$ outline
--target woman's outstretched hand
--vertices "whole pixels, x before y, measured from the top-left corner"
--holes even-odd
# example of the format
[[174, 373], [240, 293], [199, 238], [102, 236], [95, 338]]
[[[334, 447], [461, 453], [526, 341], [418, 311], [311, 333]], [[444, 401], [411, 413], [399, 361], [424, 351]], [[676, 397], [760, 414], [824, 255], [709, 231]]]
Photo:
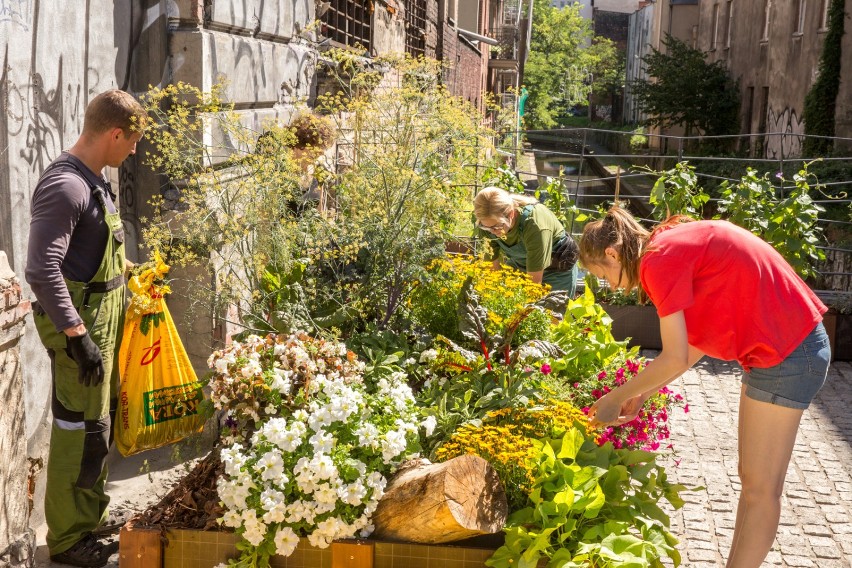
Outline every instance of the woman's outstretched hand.
[[620, 425], [634, 420], [641, 410], [646, 398], [642, 395], [635, 396], [622, 402], [614, 390], [599, 399], [590, 407], [588, 416], [589, 416], [591, 426], [596, 427], [603, 426]]

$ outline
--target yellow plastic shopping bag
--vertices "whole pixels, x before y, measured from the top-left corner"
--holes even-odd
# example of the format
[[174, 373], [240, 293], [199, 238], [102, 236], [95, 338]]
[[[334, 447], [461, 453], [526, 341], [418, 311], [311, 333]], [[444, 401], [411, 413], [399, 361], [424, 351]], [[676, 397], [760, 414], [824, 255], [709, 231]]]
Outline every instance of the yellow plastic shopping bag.
[[119, 355], [120, 382], [115, 440], [119, 451], [126, 456], [172, 443], [200, 430], [206, 418], [200, 411], [200, 405], [204, 397], [202, 389], [185, 351], [163, 297], [170, 290], [163, 280], [169, 268], [155, 252], [153, 266], [130, 279], [129, 288], [133, 294], [126, 318]]

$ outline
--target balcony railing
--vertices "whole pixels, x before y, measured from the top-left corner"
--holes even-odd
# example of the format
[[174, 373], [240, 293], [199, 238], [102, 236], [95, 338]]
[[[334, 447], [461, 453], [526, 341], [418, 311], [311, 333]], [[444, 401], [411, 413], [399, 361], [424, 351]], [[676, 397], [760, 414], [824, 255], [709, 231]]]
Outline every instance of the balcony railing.
[[486, 35], [498, 41], [498, 45], [491, 46], [491, 59], [514, 60], [518, 59], [520, 36], [520, 29], [516, 26], [503, 26], [490, 32]]

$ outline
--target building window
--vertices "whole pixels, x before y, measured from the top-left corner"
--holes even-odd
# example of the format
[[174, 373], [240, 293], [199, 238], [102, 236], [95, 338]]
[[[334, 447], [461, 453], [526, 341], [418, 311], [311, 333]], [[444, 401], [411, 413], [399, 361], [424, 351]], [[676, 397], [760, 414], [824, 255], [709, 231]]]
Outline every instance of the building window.
[[731, 42], [731, 38], [733, 23], [733, 0], [728, 0], [726, 4], [726, 15], [725, 48], [730, 48]]
[[718, 30], [718, 23], [719, 7], [718, 3], [713, 5], [712, 21], [711, 28], [711, 38], [710, 49], [711, 51], [715, 50], [717, 46]]
[[804, 28], [806, 9], [807, 4], [806, 0], [797, 0], [797, 14], [796, 25], [794, 33], [799, 34], [803, 34]]
[[763, 41], [767, 41], [769, 38], [770, 23], [771, 7], [771, 0], [765, 0], [764, 5], [764, 21], [763, 32], [761, 37]]
[[329, 8], [321, 18], [321, 32], [334, 42], [341, 45], [350, 46], [360, 45], [369, 51], [371, 46], [371, 14], [365, 2], [357, 0], [330, 0], [331, 4]]
[[426, 0], [405, 0], [405, 19], [406, 29], [405, 42], [406, 52], [414, 56], [424, 55], [425, 51], [426, 27]]
[[822, 0], [820, 15], [820, 24], [819, 29], [824, 30], [828, 28], [828, 19], [829, 11], [831, 0]]

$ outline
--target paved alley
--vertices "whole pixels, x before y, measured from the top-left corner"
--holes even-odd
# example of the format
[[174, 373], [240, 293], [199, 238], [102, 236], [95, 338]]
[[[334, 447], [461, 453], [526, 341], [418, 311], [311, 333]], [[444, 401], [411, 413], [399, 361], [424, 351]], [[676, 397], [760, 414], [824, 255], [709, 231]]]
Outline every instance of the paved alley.
[[[836, 568], [852, 568], [852, 363], [835, 361], [830, 369], [828, 381], [804, 416], [786, 480], [781, 522], [776, 542], [764, 566]], [[716, 360], [704, 360], [671, 386], [683, 394], [689, 405], [689, 413], [674, 410], [670, 419], [670, 427], [679, 465], [669, 462], [667, 469], [671, 480], [690, 485], [707, 487], [705, 491], [685, 495], [686, 505], [672, 516], [672, 532], [681, 539], [682, 566], [693, 568], [709, 568], [724, 565], [734, 526], [739, 485], [737, 474], [736, 435], [741, 371], [737, 365]], [[657, 352], [647, 352], [645, 356], [653, 357]]]

